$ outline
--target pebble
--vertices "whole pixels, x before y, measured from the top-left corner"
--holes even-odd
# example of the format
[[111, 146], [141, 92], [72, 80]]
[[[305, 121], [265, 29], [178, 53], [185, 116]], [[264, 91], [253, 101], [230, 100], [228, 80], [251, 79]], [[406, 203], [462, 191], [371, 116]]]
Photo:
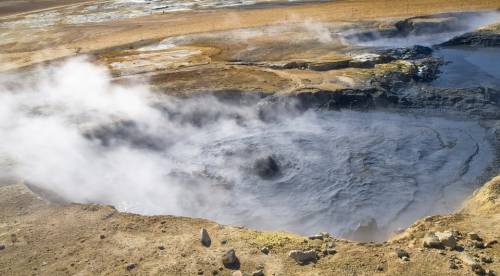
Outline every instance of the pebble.
[[498, 242], [497, 240], [493, 240], [491, 241], [490, 241], [486, 243], [485, 242], [485, 246], [486, 248], [490, 248], [494, 245], [498, 243]]
[[317, 234], [315, 235], [307, 237], [311, 240], [323, 240], [323, 238], [324, 238], [322, 234]]
[[100, 239], [105, 239], [107, 237], [105, 235], [101, 234], [100, 237]]
[[258, 271], [254, 271], [252, 274], [252, 276], [263, 276], [265, 275], [263, 271], [264, 270], [256, 270]]
[[485, 275], [488, 276], [496, 276], [496, 273], [492, 270], [486, 270]]
[[225, 267], [229, 268], [234, 266], [238, 264], [238, 259], [237, 257], [234, 249], [232, 249], [228, 251], [222, 256], [222, 262]]
[[265, 246], [260, 249], [262, 253], [266, 255], [269, 254], [270, 251], [268, 247]]
[[6, 248], [5, 245], [0, 245], [0, 250], [4, 250]]
[[455, 262], [451, 262], [450, 260], [449, 267], [451, 269], [458, 269], [458, 267]]
[[137, 265], [134, 263], [130, 263], [126, 265], [126, 268], [129, 272], [130, 271], [136, 268]]
[[473, 272], [479, 275], [484, 275], [485, 271], [484, 270], [480, 265], [473, 257], [466, 253], [463, 253], [459, 255], [460, 260], [465, 264], [469, 266]]
[[481, 256], [481, 261], [484, 263], [489, 263], [487, 264], [492, 263], [493, 263], [493, 259], [491, 257], [487, 256], [483, 256], [482, 258]]
[[404, 257], [409, 258], [410, 256], [408, 252], [402, 249], [397, 249], [396, 252], [397, 257], [402, 259]]
[[473, 232], [471, 232], [466, 235], [470, 238], [469, 239], [478, 241], [482, 241], [482, 240], [477, 233]]
[[485, 248], [485, 244], [479, 241], [475, 240], [473, 241], [472, 241], [471, 245], [476, 248], [479, 249], [483, 249]]
[[200, 233], [200, 240], [202, 245], [208, 247], [211, 245], [211, 240], [209, 236], [208, 232], [205, 228], [201, 228]]
[[298, 264], [303, 265], [304, 265], [317, 260], [317, 255], [315, 251], [313, 250], [304, 251], [300, 250], [293, 250], [288, 253], [289, 257], [295, 260]]
[[161, 250], [165, 250], [165, 246], [161, 245], [157, 247], [159, 248], [157, 249]]

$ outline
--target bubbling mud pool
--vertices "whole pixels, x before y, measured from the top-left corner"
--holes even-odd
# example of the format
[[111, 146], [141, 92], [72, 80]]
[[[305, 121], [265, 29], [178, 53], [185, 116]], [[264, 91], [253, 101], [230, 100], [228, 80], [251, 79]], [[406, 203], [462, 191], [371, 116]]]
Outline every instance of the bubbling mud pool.
[[[9, 175], [25, 180], [34, 191], [42, 195], [52, 193], [69, 202], [109, 204], [123, 211], [148, 215], [166, 214], [208, 218], [224, 224], [237, 224], [265, 230], [286, 230], [304, 234], [327, 231], [340, 236], [364, 239], [382, 239], [393, 230], [407, 226], [423, 216], [449, 212], [458, 206], [478, 185], [495, 159], [494, 147], [489, 143], [487, 130], [476, 121], [379, 111], [342, 111], [302, 109], [300, 103], [291, 97], [273, 96], [263, 98], [197, 96], [180, 98], [154, 94], [143, 87], [125, 87], [112, 84], [105, 70], [85, 62], [71, 61], [59, 68], [48, 70], [40, 84], [21, 78], [7, 79], [0, 89], [0, 179]], [[88, 77], [81, 83], [81, 75]]]
[[[148, 148], [177, 165], [169, 170], [165, 186], [174, 183], [183, 190], [178, 199], [182, 214], [214, 219], [222, 223], [239, 224], [259, 229], [288, 230], [303, 234], [309, 234], [326, 231], [339, 235], [364, 239], [378, 239], [399, 228], [407, 226], [425, 215], [451, 212], [476, 186], [477, 180], [494, 160], [493, 149], [486, 139], [486, 131], [477, 122], [383, 112], [327, 111], [311, 111], [298, 114], [279, 114], [271, 119], [253, 118], [237, 115], [219, 118], [213, 114], [184, 114], [198, 129], [188, 137], [176, 141], [149, 133], [128, 135], [131, 125], [121, 125], [117, 128], [105, 127], [86, 135], [90, 139], [96, 139], [111, 147], [108, 139], [117, 139], [132, 146]], [[149, 207], [131, 197], [121, 202], [117, 207], [136, 213], [150, 213]], [[238, 125], [237, 131], [224, 129], [233, 124]], [[175, 149], [179, 146], [197, 150], [189, 151]], [[161, 207], [162, 200], [153, 202]], [[187, 120], [181, 116], [177, 120]]]
[[[304, 234], [329, 231], [339, 235], [348, 236], [361, 227], [377, 228], [381, 233], [407, 226], [422, 216], [450, 211], [473, 190], [475, 181], [493, 160], [493, 150], [485, 138], [485, 131], [475, 122], [460, 121], [380, 112], [345, 112], [324, 111], [320, 112], [308, 112], [298, 117], [260, 125], [249, 124], [242, 133], [219, 137], [209, 134], [220, 130], [216, 127], [208, 130], [207, 137], [218, 137], [205, 143], [199, 155], [190, 159], [204, 169], [201, 176], [226, 183], [228, 196], [225, 201], [216, 202], [205, 215], [223, 222], [241, 224], [261, 229], [285, 229]], [[180, 181], [193, 181], [193, 172], [181, 172]]]

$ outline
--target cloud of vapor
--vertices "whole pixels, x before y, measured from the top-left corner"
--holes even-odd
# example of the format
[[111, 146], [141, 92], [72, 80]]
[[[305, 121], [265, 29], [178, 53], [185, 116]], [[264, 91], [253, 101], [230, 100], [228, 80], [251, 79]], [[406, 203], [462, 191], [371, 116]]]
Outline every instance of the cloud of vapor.
[[[214, 202], [220, 203], [225, 199], [226, 183], [214, 181], [213, 185], [199, 185], [200, 180], [211, 177], [202, 175], [206, 165], [196, 162], [203, 148], [219, 138], [242, 132], [241, 117], [258, 124], [260, 115], [257, 109], [226, 105], [211, 97], [206, 97], [201, 101], [186, 101], [152, 94], [145, 86], [121, 86], [112, 84], [109, 74], [105, 69], [80, 59], [75, 59], [56, 67], [40, 70], [28, 80], [5, 76], [1, 79], [0, 108], [0, 154], [6, 163], [13, 164], [13, 174], [36, 186], [53, 191], [67, 200], [75, 202], [94, 202], [112, 204], [122, 210], [147, 214], [172, 213], [182, 215], [217, 216], [210, 209]], [[225, 178], [234, 180], [237, 175], [228, 168], [225, 172]], [[225, 162], [223, 157], [215, 158], [210, 162], [221, 165]]]

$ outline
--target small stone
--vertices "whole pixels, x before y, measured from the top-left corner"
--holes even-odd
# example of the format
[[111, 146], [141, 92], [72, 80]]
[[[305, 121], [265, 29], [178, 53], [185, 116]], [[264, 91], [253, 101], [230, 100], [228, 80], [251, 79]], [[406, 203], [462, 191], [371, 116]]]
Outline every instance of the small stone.
[[336, 249], [332, 248], [327, 248], [326, 251], [327, 255], [333, 255], [337, 253]]
[[205, 228], [201, 228], [200, 233], [200, 239], [203, 246], [209, 247], [211, 244], [211, 240], [209, 236], [208, 232]]
[[423, 246], [429, 248], [435, 248], [439, 249], [443, 248], [443, 244], [442, 243], [434, 233], [430, 232], [431, 233], [426, 233], [426, 234], [423, 239]]
[[101, 234], [100, 237], [100, 239], [105, 239], [107, 237], [105, 235]]
[[157, 249], [161, 250], [165, 250], [165, 246], [161, 245], [157, 247], [159, 248]]
[[397, 249], [396, 252], [397, 257], [402, 259], [404, 257], [409, 258], [409, 256], [410, 258], [409, 253], [402, 249]]
[[436, 232], [435, 235], [442, 244], [446, 247], [453, 249], [455, 248], [457, 244], [454, 234], [450, 231], [446, 231], [442, 232]]
[[317, 260], [317, 255], [315, 251], [313, 250], [304, 251], [300, 250], [293, 250], [288, 253], [289, 257], [295, 260], [298, 264], [303, 265], [305, 265], [311, 262], [313, 262]]
[[473, 232], [468, 233], [467, 235], [469, 239], [478, 241], [482, 241], [482, 240], [477, 233]]
[[486, 270], [485, 275], [488, 276], [496, 276], [496, 273], [492, 270]]
[[230, 268], [236, 266], [238, 263], [238, 259], [237, 257], [234, 249], [232, 249], [228, 251], [222, 256], [222, 262], [223, 264], [226, 268]]
[[268, 247], [265, 246], [260, 249], [263, 254], [268, 255], [270, 251]]
[[263, 276], [265, 275], [263, 270], [256, 270], [258, 271], [254, 271], [252, 274], [252, 276]]
[[484, 263], [490, 264], [488, 263], [493, 263], [493, 261], [492, 257], [487, 256], [483, 256], [482, 258], [481, 256], [481, 261]]
[[221, 245], [225, 245], [229, 242], [227, 240], [221, 240]]
[[498, 242], [497, 240], [493, 240], [491, 241], [490, 241], [486, 243], [485, 242], [485, 246], [486, 248], [490, 248], [494, 245], [498, 243]]
[[212, 273], [212, 275], [218, 275], [219, 273], [219, 271], [217, 270], [213, 270]]
[[409, 257], [405, 256], [404, 255], [401, 259], [401, 260], [406, 262], [410, 260]]
[[484, 270], [476, 260], [471, 256], [466, 253], [463, 253], [459, 255], [460, 260], [465, 264], [469, 266], [473, 272], [479, 275], [484, 275], [485, 271]]
[[322, 236], [324, 235], [318, 234], [314, 235], [307, 237], [311, 240], [323, 240], [324, 237]]
[[198, 269], [197, 275], [198, 274], [199, 275], [203, 275], [204, 273], [205, 272], [201, 269]]
[[0, 245], [0, 250], [4, 250], [6, 248], [5, 245]]
[[485, 275], [486, 271], [479, 265], [477, 265], [472, 267], [471, 266], [472, 271], [478, 275]]
[[136, 268], [137, 265], [134, 263], [130, 263], [126, 265], [126, 270], [130, 271]]
[[482, 242], [475, 240], [471, 242], [471, 245], [475, 248], [479, 249], [483, 249], [485, 248], [485, 244]]
[[469, 266], [479, 265], [478, 264], [478, 262], [470, 255], [464, 252], [465, 253], [461, 253], [463, 254], [458, 255], [459, 259], [465, 264]]

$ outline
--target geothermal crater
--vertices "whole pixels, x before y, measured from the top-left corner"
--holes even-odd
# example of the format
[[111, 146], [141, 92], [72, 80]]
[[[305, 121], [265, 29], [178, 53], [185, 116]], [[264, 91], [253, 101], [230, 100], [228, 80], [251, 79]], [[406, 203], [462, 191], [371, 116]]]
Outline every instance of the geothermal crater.
[[[173, 183], [183, 190], [178, 202], [185, 215], [213, 218], [224, 223], [245, 225], [260, 229], [283, 229], [305, 234], [327, 231], [343, 236], [356, 235], [363, 227], [371, 227], [371, 236], [358, 238], [370, 239], [381, 238], [400, 227], [406, 227], [421, 216], [451, 211], [474, 189], [477, 180], [494, 160], [493, 148], [486, 139], [486, 131], [476, 122], [387, 112], [311, 111], [300, 114], [282, 113], [272, 120], [263, 121], [257, 117], [245, 117], [241, 113], [218, 118], [212, 114], [198, 115], [215, 119], [197, 123], [191, 137], [183, 137], [180, 141], [167, 136], [128, 131], [130, 124], [121, 125], [122, 130], [101, 132], [107, 128], [99, 129], [107, 150], [115, 150], [126, 145], [132, 147], [146, 144], [153, 154], [177, 164], [176, 168], [169, 171], [165, 168], [168, 175], [161, 184], [167, 187]], [[128, 211], [149, 214], [152, 210], [147, 206], [154, 204], [161, 208], [163, 199], [127, 197], [118, 202], [108, 202]], [[198, 149], [187, 154], [178, 147], [189, 147]], [[237, 129], [228, 133], [227, 128]], [[109, 140], [119, 141], [112, 145]], [[173, 121], [186, 119], [179, 117]]]

